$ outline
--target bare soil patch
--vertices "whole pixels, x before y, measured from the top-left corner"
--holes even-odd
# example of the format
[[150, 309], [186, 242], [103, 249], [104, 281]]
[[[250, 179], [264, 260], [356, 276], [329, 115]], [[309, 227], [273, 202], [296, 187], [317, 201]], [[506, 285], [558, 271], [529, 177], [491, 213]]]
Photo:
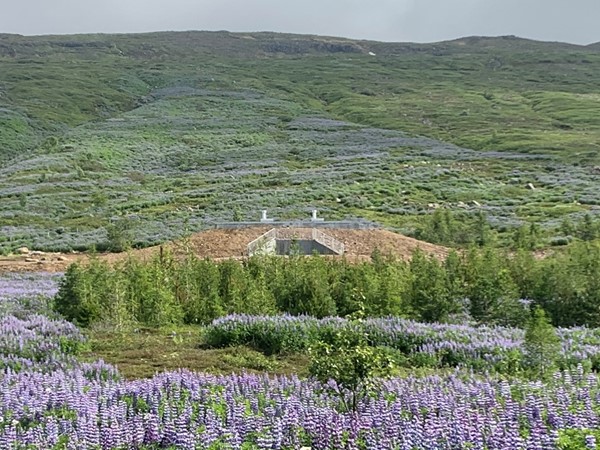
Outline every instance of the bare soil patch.
[[[247, 254], [247, 245], [271, 228], [267, 226], [235, 229], [212, 229], [194, 234], [186, 240], [178, 241], [144, 249], [133, 250], [130, 252], [134, 257], [151, 258], [160, 252], [160, 248], [171, 250], [178, 256], [190, 251], [201, 258], [225, 259], [230, 258], [244, 258]], [[387, 230], [378, 229], [364, 230], [342, 229], [323, 229], [322, 231], [344, 243], [346, 252], [345, 256], [352, 260], [368, 259], [375, 249], [379, 249], [383, 254], [390, 254], [403, 259], [408, 259], [417, 248], [440, 259], [448, 255], [448, 248], [413, 239]], [[52, 253], [32, 252], [28, 254], [0, 257], [0, 272], [20, 271], [49, 272], [62, 272], [73, 262], [84, 262], [90, 259], [90, 255], [83, 253]], [[106, 253], [96, 255], [100, 259], [109, 262], [117, 262], [127, 258], [128, 253]]]

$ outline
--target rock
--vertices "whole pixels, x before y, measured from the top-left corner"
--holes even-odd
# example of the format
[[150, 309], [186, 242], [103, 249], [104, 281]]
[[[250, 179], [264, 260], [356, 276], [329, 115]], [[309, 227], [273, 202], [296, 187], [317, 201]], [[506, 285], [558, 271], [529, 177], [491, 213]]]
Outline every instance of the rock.
[[600, 174], [600, 166], [594, 166], [592, 170], [592, 172], [596, 174]]
[[61, 255], [62, 256], [59, 256], [55, 259], [58, 261], [67, 261], [67, 258], [66, 257]]
[[457, 205], [458, 207], [463, 208], [467, 207], [468, 206], [464, 203], [465, 202], [459, 201]]
[[26, 257], [25, 262], [37, 263], [40, 262], [40, 261], [34, 258], [27, 258]]
[[30, 250], [26, 247], [21, 247], [16, 250], [18, 254], [25, 255], [30, 254]]
[[478, 201], [474, 200], [472, 202], [474, 206], [480, 207], [481, 205]]
[[528, 183], [527, 186], [527, 188], [531, 190], [535, 190], [536, 189], [534, 185], [532, 183]]

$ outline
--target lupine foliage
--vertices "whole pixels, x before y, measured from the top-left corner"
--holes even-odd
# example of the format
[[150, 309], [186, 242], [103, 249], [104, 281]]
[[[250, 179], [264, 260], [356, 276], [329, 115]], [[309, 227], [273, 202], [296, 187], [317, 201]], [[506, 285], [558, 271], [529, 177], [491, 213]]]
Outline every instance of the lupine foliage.
[[126, 448], [219, 449], [298, 449], [303, 446], [316, 450], [353, 449], [405, 449], [409, 450], [466, 448], [492, 450], [555, 449], [562, 436], [568, 434], [572, 442], [580, 442], [577, 448], [595, 448], [588, 445], [600, 423], [598, 412], [599, 379], [576, 371], [558, 374], [550, 383], [489, 380], [462, 374], [416, 378], [394, 379], [384, 383], [373, 397], [363, 399], [354, 413], [340, 412], [337, 398], [329, 396], [318, 383], [294, 378], [273, 378], [253, 375], [209, 376], [184, 371], [161, 374], [147, 380], [125, 382], [86, 378], [79, 369], [67, 372], [57, 371], [50, 374], [5, 373], [0, 380], [0, 444], [6, 449], [122, 449]]
[[[469, 367], [481, 370], [492, 370], [505, 373], [514, 373], [529, 366], [531, 349], [525, 345], [526, 331], [516, 328], [424, 323], [393, 317], [367, 319], [357, 328], [352, 321], [336, 317], [320, 319], [307, 316], [256, 316], [232, 315], [214, 321], [207, 329], [205, 337], [207, 343], [216, 347], [242, 345], [248, 345], [269, 354], [301, 352], [320, 342], [335, 345], [335, 337], [341, 331], [359, 336], [366, 335], [369, 345], [394, 349], [409, 357], [409, 364], [438, 367], [447, 366]], [[600, 329], [578, 328], [560, 328], [556, 330], [559, 340], [556, 352], [551, 354], [547, 349], [543, 356], [550, 358], [556, 357], [558, 364], [564, 368], [583, 364], [595, 369], [600, 369]], [[536, 354], [534, 359], [537, 363], [541, 355]], [[539, 353], [539, 349], [534, 346], [534, 351]], [[529, 338], [528, 342], [539, 342]]]
[[16, 372], [49, 371], [61, 368], [73, 367], [77, 365], [75, 357], [84, 344], [84, 338], [81, 332], [71, 323], [53, 316], [50, 304], [50, 297], [56, 293], [58, 276], [53, 274], [28, 275], [24, 274], [10, 274], [0, 276], [0, 370]]
[[58, 289], [58, 283], [63, 274], [43, 273], [30, 274], [24, 273], [8, 273], [0, 275], [0, 316], [4, 316], [9, 314], [20, 317], [24, 317], [31, 313], [50, 315], [52, 309], [49, 299], [57, 293]]

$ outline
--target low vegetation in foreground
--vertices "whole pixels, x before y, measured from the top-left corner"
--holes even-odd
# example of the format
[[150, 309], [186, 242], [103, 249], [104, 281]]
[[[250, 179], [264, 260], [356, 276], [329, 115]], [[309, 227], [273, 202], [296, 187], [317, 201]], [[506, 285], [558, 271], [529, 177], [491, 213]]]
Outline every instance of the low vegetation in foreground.
[[[600, 351], [598, 331], [590, 328], [554, 329], [540, 308], [530, 315], [524, 329], [417, 322], [399, 318], [365, 318], [362, 306], [347, 319], [282, 316], [265, 317], [231, 316], [216, 320], [209, 327], [191, 326], [174, 328], [115, 330], [116, 323], [97, 323], [82, 331], [55, 314], [53, 295], [65, 285], [55, 274], [3, 275], [0, 279], [3, 310], [0, 320], [0, 441], [4, 448], [91, 449], [274, 449], [444, 449], [467, 448], [493, 450], [541, 448], [579, 450], [594, 449], [600, 423], [600, 380], [593, 362]], [[120, 340], [125, 336], [135, 336], [142, 349], [147, 345], [149, 366], [160, 373], [129, 373], [139, 378], [128, 381], [116, 367], [96, 359], [101, 353], [130, 369], [117, 350], [128, 345]], [[206, 368], [216, 375], [181, 370], [159, 372], [174, 367], [162, 360], [161, 352], [176, 348], [198, 352], [176, 360], [184, 368], [202, 353], [220, 364]]]

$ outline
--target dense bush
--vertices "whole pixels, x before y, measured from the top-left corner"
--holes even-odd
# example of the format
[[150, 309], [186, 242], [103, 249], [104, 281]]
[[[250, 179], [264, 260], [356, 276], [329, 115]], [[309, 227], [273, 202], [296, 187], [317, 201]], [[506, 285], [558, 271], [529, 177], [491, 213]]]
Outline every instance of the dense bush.
[[134, 324], [157, 326], [176, 323], [205, 324], [226, 314], [264, 314], [285, 313], [321, 317], [352, 314], [363, 304], [366, 315], [372, 317], [393, 315], [427, 322], [448, 322], [469, 320], [495, 325], [524, 327], [531, 305], [539, 305], [549, 314], [555, 326], [581, 326], [600, 327], [600, 245], [596, 243], [578, 243], [563, 251], [539, 260], [524, 249], [511, 255], [489, 247], [467, 251], [461, 255], [452, 252], [443, 262], [417, 251], [410, 262], [375, 254], [370, 262], [351, 263], [343, 259], [292, 257], [255, 257], [242, 261], [222, 261], [202, 260], [190, 255], [183, 259], [175, 259], [166, 254], [148, 261], [130, 259], [113, 267], [96, 260], [85, 266], [72, 266], [66, 273], [55, 302], [57, 311], [82, 325], [100, 321], [107, 321], [122, 327]]
[[365, 337], [369, 346], [392, 349], [408, 357], [407, 364], [414, 366], [453, 367], [457, 366], [515, 374], [520, 370], [530, 373], [543, 371], [548, 372], [555, 364], [563, 368], [584, 364], [596, 370], [600, 369], [600, 329], [576, 328], [560, 328], [549, 331], [545, 319], [539, 319], [539, 312], [531, 318], [527, 332], [518, 328], [424, 323], [393, 317], [367, 319], [359, 325], [352, 321], [336, 317], [319, 319], [307, 316], [258, 316], [234, 315], [215, 320], [206, 330], [205, 340], [208, 345], [218, 347], [248, 345], [268, 354], [303, 352], [319, 343], [335, 346], [340, 332], [358, 337]]

